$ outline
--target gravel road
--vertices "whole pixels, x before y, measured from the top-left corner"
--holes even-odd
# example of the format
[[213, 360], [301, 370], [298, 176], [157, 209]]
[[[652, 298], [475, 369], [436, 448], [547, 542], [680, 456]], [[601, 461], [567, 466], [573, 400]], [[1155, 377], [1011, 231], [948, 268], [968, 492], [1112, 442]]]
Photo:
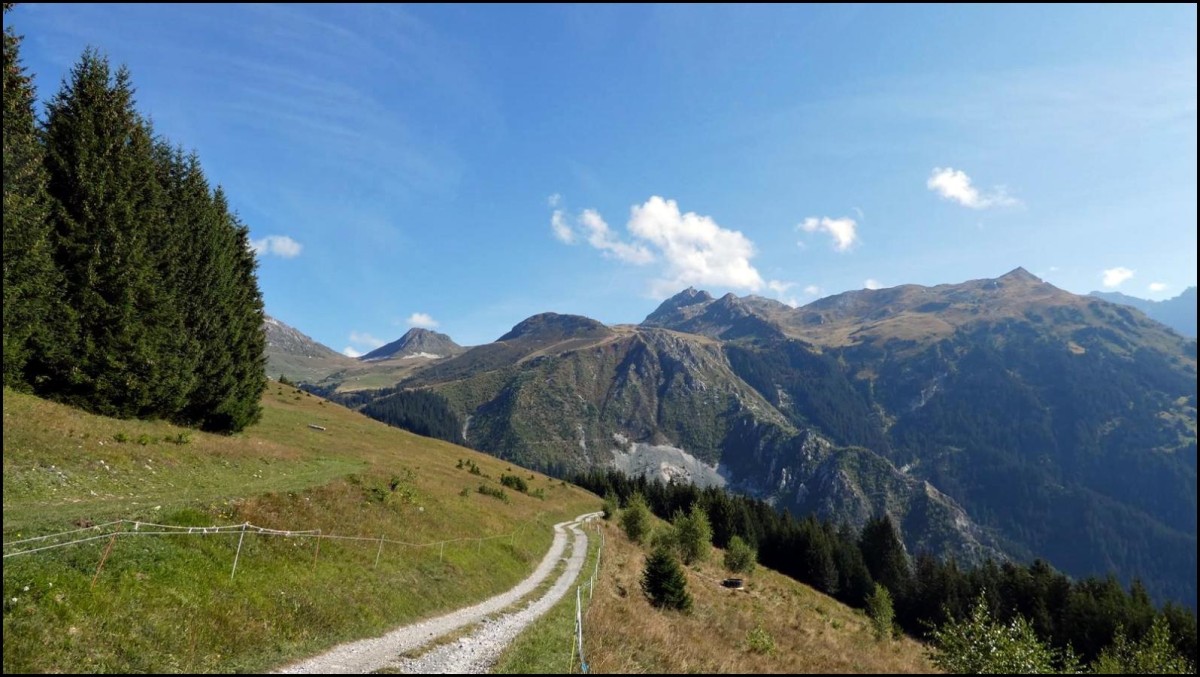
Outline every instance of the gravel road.
[[[421, 673], [444, 672], [485, 672], [508, 644], [526, 625], [546, 611], [564, 594], [576, 577], [586, 556], [587, 537], [578, 527], [579, 523], [596, 517], [601, 513], [589, 513], [554, 526], [555, 535], [549, 550], [532, 574], [512, 589], [473, 606], [460, 609], [438, 617], [395, 629], [380, 637], [340, 645], [321, 655], [280, 668], [276, 674], [368, 673], [386, 667]], [[539, 586], [549, 575], [562, 557], [568, 543], [567, 528], [574, 532], [574, 546], [565, 571], [546, 594], [519, 611], [486, 622], [482, 628], [469, 636], [436, 649], [417, 659], [404, 659], [399, 656], [432, 642], [465, 626], [477, 623], [518, 601]]]

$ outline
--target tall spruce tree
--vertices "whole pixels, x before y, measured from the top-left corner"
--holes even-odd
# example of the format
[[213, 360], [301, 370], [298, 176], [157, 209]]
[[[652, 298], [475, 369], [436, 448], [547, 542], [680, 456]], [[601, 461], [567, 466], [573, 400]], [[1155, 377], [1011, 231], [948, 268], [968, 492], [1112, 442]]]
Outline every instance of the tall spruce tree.
[[189, 327], [203, 342], [201, 358], [197, 367], [197, 382], [185, 417], [207, 430], [220, 431], [237, 431], [257, 421], [261, 414], [260, 396], [266, 385], [265, 366], [265, 336], [263, 332], [263, 306], [255, 272], [257, 262], [250, 247], [248, 230], [230, 210], [223, 190], [218, 188], [212, 198], [210, 211], [193, 243], [193, 255], [203, 259], [195, 289], [197, 296], [190, 312]]
[[[68, 312], [61, 299], [61, 279], [51, 257], [49, 210], [43, 155], [34, 113], [35, 89], [19, 60], [20, 39], [5, 22], [3, 44], [3, 377], [5, 386], [52, 388], [50, 381], [62, 374], [71, 323]], [[13, 5], [5, 3], [2, 10], [6, 16]]]
[[898, 604], [902, 604], [907, 600], [912, 578], [911, 572], [903, 545], [889, 517], [886, 514], [878, 518], [870, 520], [864, 527], [859, 541], [864, 561], [873, 580], [887, 587], [893, 598]]
[[78, 339], [74, 347], [75, 363], [70, 389], [60, 394], [64, 400], [103, 414], [125, 417], [162, 415], [170, 412], [161, 400], [170, 389], [165, 353], [170, 343], [170, 299], [161, 293], [153, 262], [155, 230], [163, 227], [161, 195], [156, 178], [149, 125], [134, 110], [133, 90], [127, 69], [111, 72], [107, 59], [90, 48], [81, 57], [48, 107], [46, 127], [46, 163], [52, 207], [54, 258], [65, 279], [66, 300], [77, 313]]

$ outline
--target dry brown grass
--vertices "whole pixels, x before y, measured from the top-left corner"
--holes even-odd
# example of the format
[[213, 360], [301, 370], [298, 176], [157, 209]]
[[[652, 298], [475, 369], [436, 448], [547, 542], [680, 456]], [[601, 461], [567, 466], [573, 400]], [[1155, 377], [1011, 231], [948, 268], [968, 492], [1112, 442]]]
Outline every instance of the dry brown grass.
[[[660, 611], [650, 606], [639, 587], [645, 554], [611, 524], [606, 524], [604, 559], [592, 604], [585, 622], [585, 648], [592, 673], [929, 673], [935, 670], [925, 657], [921, 644], [907, 637], [882, 643], [874, 640], [867, 616], [778, 573], [760, 567], [747, 578], [747, 591], [729, 590], [718, 585], [724, 574], [717, 550], [706, 564], [688, 569], [688, 588], [695, 602], [690, 614]], [[747, 638], [758, 627], [773, 639], [775, 649], [768, 653], [754, 651]]]

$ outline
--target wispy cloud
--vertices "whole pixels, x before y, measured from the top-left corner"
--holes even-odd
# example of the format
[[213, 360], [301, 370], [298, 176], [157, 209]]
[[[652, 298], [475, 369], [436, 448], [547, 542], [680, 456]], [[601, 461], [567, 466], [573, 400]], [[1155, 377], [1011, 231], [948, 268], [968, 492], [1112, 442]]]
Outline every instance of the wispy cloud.
[[562, 196], [558, 193], [554, 193], [547, 197], [547, 204], [552, 208], [558, 208], [562, 201]]
[[1124, 267], [1115, 267], [1117, 268], [1107, 269], [1102, 272], [1102, 282], [1104, 287], [1109, 288], [1115, 288], [1135, 276], [1135, 271]]
[[995, 186], [987, 193], [981, 193], [972, 184], [972, 180], [965, 172], [948, 167], [944, 168], [935, 167], [927, 181], [927, 188], [937, 193], [943, 198], [973, 209], [985, 209], [996, 207], [1019, 206], [1020, 201], [1008, 195], [1005, 186]]
[[349, 357], [356, 358], [361, 357], [364, 353], [357, 350], [352, 347], [348, 346], [343, 349], [342, 353]]
[[573, 244], [576, 240], [574, 232], [566, 221], [566, 217], [563, 210], [556, 209], [552, 214], [551, 219], [551, 226], [554, 236], [560, 241], [566, 244]]
[[809, 285], [804, 288], [804, 294], [815, 297], [823, 295], [823, 289], [816, 285]]
[[1166, 283], [1162, 282], [1153, 282], [1148, 285], [1148, 290], [1152, 292], [1159, 292], [1166, 291], [1170, 285]]
[[797, 229], [810, 233], [819, 231], [829, 234], [833, 241], [834, 249], [839, 252], [849, 251], [859, 240], [857, 233], [857, 221], [848, 217], [835, 218], [825, 217], [808, 217], [801, 223], [797, 225]]
[[430, 329], [438, 327], [440, 323], [427, 313], [415, 312], [407, 319], [408, 326]]
[[883, 285], [877, 280], [873, 278], [868, 278], [863, 282], [864, 288], [870, 290], [874, 290], [881, 289]]
[[257, 256], [274, 255], [283, 258], [295, 258], [300, 254], [303, 248], [301, 244], [287, 236], [277, 235], [273, 235], [255, 240], [250, 240], [249, 247]]

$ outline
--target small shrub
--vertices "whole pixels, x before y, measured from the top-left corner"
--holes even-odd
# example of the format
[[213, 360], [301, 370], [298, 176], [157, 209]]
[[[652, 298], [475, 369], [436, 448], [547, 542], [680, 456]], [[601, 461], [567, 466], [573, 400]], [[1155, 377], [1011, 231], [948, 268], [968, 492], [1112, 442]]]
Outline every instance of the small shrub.
[[755, 653], [766, 655], [774, 655], [776, 648], [773, 637], [766, 631], [761, 622], [748, 632], [746, 640], [746, 645], [749, 650]]
[[502, 484], [517, 491], [524, 493], [528, 491], [528, 485], [524, 479], [516, 475], [503, 474], [500, 479]]
[[640, 544], [649, 531], [651, 519], [649, 509], [643, 497], [639, 494], [634, 494], [629, 500], [627, 506], [621, 516], [621, 526], [630, 540]]
[[191, 440], [191, 434], [185, 431], [174, 435], [170, 435], [163, 437], [164, 441], [178, 445], [183, 445], [189, 443]]
[[128, 436], [123, 432], [119, 432], [114, 435], [114, 440], [119, 443], [124, 443], [129, 440]]
[[876, 640], [881, 641], [891, 636], [894, 619], [894, 611], [892, 599], [888, 589], [876, 582], [873, 593], [866, 599], [866, 608], [867, 614], [871, 620], [872, 626]]
[[500, 500], [507, 504], [510, 500], [506, 492], [502, 489], [493, 487], [489, 487], [485, 485], [479, 485], [478, 492], [485, 495], [491, 496]]
[[138, 437], [136, 441], [139, 445], [146, 446], [156, 441], [156, 438], [142, 432]]
[[609, 520], [618, 513], [618, 502], [616, 496], [610, 491], [606, 493], [602, 506], [603, 514], [603, 519]]
[[467, 497], [471, 494], [469, 488], [465, 487], [458, 494], [463, 497]]
[[545, 500], [545, 492], [544, 488], [539, 488], [530, 493], [530, 495], [536, 498], [541, 500]]
[[739, 536], [735, 535], [730, 540], [724, 556], [724, 565], [727, 570], [736, 573], [752, 573], [756, 565], [757, 552]]

